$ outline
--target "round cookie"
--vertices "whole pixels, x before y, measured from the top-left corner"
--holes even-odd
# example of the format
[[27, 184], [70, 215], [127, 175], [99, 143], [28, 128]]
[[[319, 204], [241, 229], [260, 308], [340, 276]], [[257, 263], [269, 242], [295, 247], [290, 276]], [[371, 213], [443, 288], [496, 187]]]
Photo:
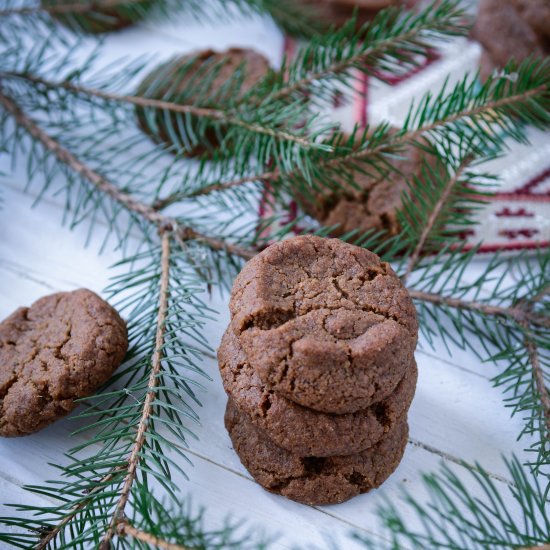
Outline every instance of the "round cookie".
[[[207, 50], [175, 58], [155, 68], [147, 75], [138, 88], [137, 95], [152, 99], [167, 101], [183, 105], [198, 105], [205, 108], [215, 108], [221, 105], [226, 106], [228, 99], [236, 93], [241, 97], [269, 72], [269, 64], [266, 58], [253, 50], [236, 48], [232, 48], [224, 52], [218, 52]], [[197, 119], [190, 115], [187, 123], [200, 137], [190, 134], [178, 123], [178, 119], [187, 116], [170, 113], [170, 123], [166, 122], [166, 114], [159, 110], [148, 111], [142, 107], [136, 107], [136, 114], [140, 128], [157, 141], [179, 149], [184, 147], [186, 156], [195, 156], [213, 152], [223, 139], [226, 131], [223, 125], [209, 129], [205, 132], [200, 131]], [[189, 92], [190, 85], [194, 90]]]
[[267, 386], [296, 403], [323, 412], [341, 414], [355, 412], [383, 400], [392, 394], [408, 368], [412, 368], [418, 330], [415, 308], [409, 294], [389, 265], [367, 250], [337, 240], [310, 236], [301, 236], [279, 242], [269, 247], [247, 263], [235, 281], [230, 301], [230, 309], [233, 319], [232, 326], [242, 345], [250, 363]]
[[91, 395], [108, 380], [124, 358], [128, 345], [126, 325], [115, 310], [106, 302], [89, 290], [81, 289], [76, 291], [53, 294], [40, 299], [28, 308], [20, 308], [0, 323], [0, 436], [8, 437], [26, 435], [37, 431], [69, 413], [76, 405], [75, 400]]
[[389, 7], [394, 7], [405, 6], [413, 4], [415, 0], [308, 0], [299, 0], [308, 9], [310, 16], [328, 25], [342, 26], [356, 13], [358, 25], [363, 25], [371, 20], [382, 10]]
[[547, 0], [510, 0], [519, 15], [537, 34], [544, 43], [547, 51], [550, 49], [550, 2]]
[[402, 206], [402, 195], [408, 189], [407, 180], [412, 180], [412, 176], [421, 177], [423, 162], [427, 162], [435, 168], [435, 158], [417, 147], [407, 146], [399, 155], [404, 158], [389, 161], [397, 172], [386, 178], [377, 178], [357, 170], [351, 175], [354, 185], [341, 180], [341, 188], [337, 189], [323, 187], [309, 193], [308, 197], [302, 196], [296, 197], [303, 210], [324, 226], [333, 228], [331, 232], [335, 236], [342, 236], [351, 231], [358, 231], [360, 236], [370, 230], [379, 231], [386, 231], [389, 236], [398, 234], [400, 230], [397, 213]]
[[400, 422], [406, 414], [413, 398], [418, 374], [416, 364], [409, 368], [393, 393], [387, 399], [364, 410], [349, 414], [338, 415], [322, 413], [300, 406], [267, 388], [250, 365], [239, 341], [230, 325], [225, 333], [218, 351], [219, 364], [224, 387], [235, 406], [242, 412], [258, 427], [268, 434], [271, 440], [279, 446], [299, 456], [311, 456], [324, 457], [358, 453], [374, 445]]
[[351, 498], [380, 486], [395, 470], [403, 457], [408, 435], [408, 426], [405, 418], [376, 445], [359, 454], [326, 458], [314, 457], [305, 458], [292, 454], [276, 445], [242, 413], [229, 400], [226, 411], [225, 423], [235, 450], [243, 464], [258, 483], [269, 491], [308, 505], [325, 505], [341, 503]]
[[[497, 68], [502, 68], [512, 59], [521, 62], [531, 56], [543, 57], [550, 54], [550, 45], [547, 38], [542, 38], [530, 21], [533, 17], [530, 11], [521, 8], [520, 2], [514, 2], [510, 0], [481, 0], [476, 22], [472, 32], [472, 37], [481, 43], [486, 54], [482, 59], [481, 76], [486, 78], [490, 73], [490, 64]], [[520, 13], [527, 14], [528, 19], [524, 19]]]
[[[141, 0], [137, 1], [133, 0], [126, 5], [121, 5], [109, 7], [105, 6], [101, 6], [101, 3], [94, 5], [93, 10], [86, 12], [70, 12], [52, 11], [47, 9], [59, 4], [64, 6], [67, 4], [66, 0], [42, 0], [42, 6], [50, 13], [52, 17], [69, 27], [91, 33], [98, 34], [116, 31], [127, 27], [142, 19], [154, 4], [151, 0]], [[74, 5], [78, 5], [80, 2], [74, 0]]]

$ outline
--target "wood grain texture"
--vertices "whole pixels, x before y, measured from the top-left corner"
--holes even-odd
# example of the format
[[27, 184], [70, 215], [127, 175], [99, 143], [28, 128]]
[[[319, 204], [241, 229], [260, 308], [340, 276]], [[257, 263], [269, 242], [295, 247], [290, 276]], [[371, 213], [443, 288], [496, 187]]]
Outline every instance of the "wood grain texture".
[[[226, 400], [215, 361], [209, 359], [204, 367], [213, 379], [201, 396], [201, 426], [190, 426], [200, 438], [192, 442], [188, 455], [194, 466], [183, 465], [191, 480], [180, 479], [182, 495], [189, 495], [195, 505], [208, 507], [207, 525], [218, 528], [228, 516], [242, 519], [272, 535], [280, 535], [274, 547], [289, 548], [294, 544], [325, 547], [328, 540], [345, 541], [344, 548], [355, 548], [346, 537], [352, 529], [378, 533], [375, 510], [385, 497], [398, 504], [397, 496], [404, 487], [420, 498], [424, 495], [421, 473], [436, 470], [441, 461], [449, 463], [469, 487], [471, 479], [459, 462], [479, 462], [492, 473], [502, 487], [506, 489], [505, 469], [500, 455], [514, 452], [521, 456], [528, 441], [516, 442], [522, 424], [519, 418], [511, 419], [498, 390], [491, 387], [490, 378], [496, 374], [497, 367], [483, 364], [470, 353], [455, 349], [450, 356], [439, 341], [433, 350], [422, 340], [417, 355], [420, 374], [417, 394], [410, 413], [411, 438], [403, 462], [383, 488], [341, 505], [317, 508], [300, 505], [267, 493], [252, 481], [233, 450], [222, 423]], [[28, 305], [41, 296], [55, 291], [86, 287], [100, 293], [114, 273], [109, 267], [120, 258], [111, 240], [99, 256], [102, 236], [93, 237], [85, 249], [86, 229], [83, 225], [72, 232], [61, 224], [62, 210], [58, 199], [49, 198], [32, 209], [33, 191], [28, 194], [21, 192], [25, 185], [24, 162], [22, 158], [9, 177], [0, 177], [4, 206], [0, 213], [0, 318], [4, 318], [20, 305]], [[163, 59], [176, 52], [184, 53], [197, 47], [259, 44], [275, 65], [279, 62], [282, 38], [270, 22], [263, 20], [228, 24], [221, 31], [176, 21], [164, 26], [149, 24], [107, 37], [108, 62], [127, 54], [151, 53], [155, 59]], [[84, 436], [70, 437], [70, 432], [80, 426], [73, 415], [33, 436], [0, 442], [0, 516], [15, 513], [6, 503], [45, 503], [41, 499], [22, 490], [24, 484], [39, 484], [57, 475], [53, 464], [64, 462], [63, 453]], [[207, 324], [205, 331], [213, 346], [217, 346], [228, 321], [227, 296], [214, 295], [211, 306], [220, 312], [218, 319]], [[484, 268], [484, 260], [475, 264], [467, 276], [474, 279]], [[10, 172], [10, 166], [0, 164], [0, 172]]]

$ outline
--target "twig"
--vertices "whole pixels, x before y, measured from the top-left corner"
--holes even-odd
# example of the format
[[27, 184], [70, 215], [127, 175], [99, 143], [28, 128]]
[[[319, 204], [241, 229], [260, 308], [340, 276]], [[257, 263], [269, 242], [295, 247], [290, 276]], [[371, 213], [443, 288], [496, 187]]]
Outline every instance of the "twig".
[[402, 278], [403, 282], [406, 282], [417, 263], [419, 258], [422, 253], [430, 235], [438, 219], [440, 214], [455, 186], [460, 179], [464, 171], [473, 158], [467, 156], [460, 164], [453, 177], [449, 178], [431, 213], [421, 234], [417, 244], [408, 261], [406, 271]]
[[96, 188], [123, 206], [129, 211], [138, 215], [148, 222], [156, 225], [159, 230], [171, 228], [176, 232], [182, 241], [195, 240], [204, 244], [217, 251], [224, 251], [247, 260], [254, 256], [255, 251], [229, 243], [223, 240], [214, 238], [198, 232], [191, 228], [180, 226], [176, 220], [170, 217], [162, 215], [150, 206], [136, 200], [130, 194], [123, 191], [77, 158], [74, 154], [60, 144], [46, 132], [34, 121], [24, 113], [14, 100], [8, 97], [0, 89], [0, 103], [14, 118], [18, 125], [25, 129], [32, 137], [38, 141], [60, 161], [67, 165], [75, 172], [88, 181]]
[[117, 530], [120, 536], [129, 536], [135, 539], [143, 542], [152, 547], [167, 550], [194, 550], [191, 548], [166, 541], [144, 531], [138, 529], [131, 525], [127, 519], [124, 519], [119, 522], [117, 526]]
[[486, 315], [510, 318], [521, 324], [525, 323], [531, 324], [545, 328], [550, 328], [550, 317], [537, 314], [519, 307], [507, 307], [493, 306], [480, 302], [463, 300], [444, 296], [439, 294], [429, 293], [412, 289], [409, 292], [412, 298], [416, 300], [463, 310], [476, 311]]
[[127, 464], [127, 471], [122, 489], [109, 526], [104, 536], [100, 547], [106, 550], [110, 548], [110, 542], [114, 534], [118, 522], [124, 517], [124, 513], [136, 475], [142, 449], [145, 443], [146, 434], [156, 395], [155, 389], [158, 383], [158, 376], [161, 370], [162, 363], [166, 316], [168, 311], [168, 303], [170, 268], [170, 247], [171, 231], [164, 231], [161, 236], [161, 271], [158, 313], [156, 328], [155, 349], [151, 359], [151, 370], [148, 382], [148, 389], [143, 406], [142, 414], [137, 429], [136, 437]]
[[[415, 130], [411, 130], [393, 135], [384, 143], [372, 148], [352, 152], [342, 157], [319, 160], [319, 166], [328, 168], [342, 164], [350, 160], [365, 160], [385, 152], [394, 147], [412, 143], [421, 136], [434, 130], [439, 127], [456, 122], [463, 118], [474, 117], [505, 107], [517, 101], [531, 98], [546, 90], [547, 86], [540, 86], [532, 90], [491, 102], [473, 109], [465, 109], [447, 118], [420, 127]], [[277, 169], [262, 174], [243, 178], [229, 182], [215, 183], [205, 187], [190, 196], [205, 195], [215, 191], [222, 191], [243, 185], [251, 182], [262, 181], [273, 181], [281, 176], [281, 172]]]
[[308, 139], [280, 130], [249, 123], [223, 110], [173, 103], [173, 102], [131, 95], [118, 94], [82, 86], [66, 81], [51, 81], [26, 73], [4, 72], [0, 74], [0, 78], [13, 78], [22, 79], [52, 89], [62, 89], [76, 93], [113, 102], [126, 103], [145, 108], [154, 108], [177, 113], [186, 114], [223, 122], [227, 124], [241, 127], [251, 132], [265, 135], [295, 143], [303, 147], [318, 148], [319, 146]]
[[45, 550], [49, 544], [51, 542], [57, 537], [60, 532], [87, 504], [91, 499], [93, 495], [103, 489], [102, 485], [114, 478], [117, 473], [124, 471], [123, 465], [115, 468], [108, 474], [99, 480], [97, 486], [90, 490], [88, 494], [89, 496], [73, 507], [70, 513], [60, 522], [54, 527], [43, 535], [41, 537], [34, 550]]
[[[525, 345], [527, 349], [529, 358], [531, 365], [536, 388], [540, 401], [545, 424], [546, 438], [542, 438], [550, 442], [550, 395], [546, 386], [542, 369], [539, 358], [537, 347], [533, 340], [526, 334], [524, 340]], [[528, 325], [524, 322], [523, 327], [528, 330]]]

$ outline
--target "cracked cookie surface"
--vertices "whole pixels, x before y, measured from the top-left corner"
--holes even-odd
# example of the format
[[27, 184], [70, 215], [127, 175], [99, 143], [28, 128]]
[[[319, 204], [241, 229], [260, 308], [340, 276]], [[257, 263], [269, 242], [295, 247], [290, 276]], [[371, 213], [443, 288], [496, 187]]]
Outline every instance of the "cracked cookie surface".
[[128, 345], [126, 325], [115, 310], [106, 302], [89, 290], [81, 289], [71, 292], [56, 293], [40, 299], [29, 307], [19, 308], [0, 324], [0, 436], [20, 436], [35, 432], [69, 413], [76, 405], [75, 400], [92, 394], [109, 379], [124, 358]]
[[235, 281], [230, 302], [233, 328], [250, 362], [264, 384], [296, 403], [323, 412], [341, 414], [355, 412], [385, 399], [392, 394], [412, 364], [418, 329], [415, 309], [409, 294], [391, 268], [371, 252], [338, 240], [307, 236], [289, 239], [270, 246], [247, 264]]
[[339, 415], [317, 412], [299, 405], [274, 392], [264, 385], [249, 363], [237, 337], [230, 326], [225, 332], [218, 352], [219, 364], [225, 390], [239, 410], [248, 416], [253, 423], [266, 432], [277, 445], [299, 456], [333, 456], [358, 453], [374, 445], [400, 422], [408, 411], [415, 391], [417, 378], [417, 367], [414, 363], [407, 371], [395, 390], [387, 399], [368, 408], [354, 413]]
[[258, 483], [268, 490], [304, 504], [315, 505], [337, 504], [378, 487], [391, 475], [400, 463], [406, 446], [408, 434], [408, 425], [405, 418], [377, 444], [361, 453], [353, 455], [321, 458], [315, 457], [304, 458], [284, 450], [271, 441], [265, 433], [254, 425], [246, 415], [240, 412], [231, 400], [228, 401], [225, 417], [225, 424], [230, 436], [235, 450], [243, 464]]

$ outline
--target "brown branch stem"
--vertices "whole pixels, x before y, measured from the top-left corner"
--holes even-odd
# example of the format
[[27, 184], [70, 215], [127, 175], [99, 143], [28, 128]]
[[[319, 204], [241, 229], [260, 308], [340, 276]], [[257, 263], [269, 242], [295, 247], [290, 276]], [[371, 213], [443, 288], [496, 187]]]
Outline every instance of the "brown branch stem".
[[57, 537], [60, 532], [87, 504], [91, 500], [92, 496], [102, 490], [102, 486], [113, 478], [119, 472], [124, 471], [124, 467], [119, 467], [115, 468], [108, 474], [99, 480], [98, 484], [88, 492], [88, 497], [83, 500], [72, 508], [71, 512], [60, 522], [54, 527], [42, 536], [35, 547], [35, 550], [45, 550], [52, 541]]
[[164, 231], [161, 236], [161, 271], [158, 312], [156, 327], [155, 349], [151, 359], [151, 370], [148, 382], [148, 390], [143, 405], [142, 414], [137, 427], [137, 431], [132, 450], [127, 463], [127, 471], [118, 501], [112, 516], [111, 522], [103, 538], [101, 548], [110, 548], [110, 542], [115, 533], [117, 524], [124, 516], [124, 511], [130, 496], [131, 490], [137, 474], [137, 470], [140, 460], [140, 454], [146, 440], [146, 434], [156, 395], [155, 389], [158, 383], [158, 376], [161, 371], [165, 329], [165, 325], [168, 309], [169, 282], [170, 272], [170, 256], [171, 252], [170, 243], [172, 236], [171, 231]]
[[460, 310], [475, 311], [490, 316], [509, 318], [521, 324], [525, 323], [534, 325], [545, 328], [550, 328], [550, 318], [546, 316], [540, 315], [524, 309], [520, 307], [511, 307], [493, 306], [482, 302], [463, 300], [444, 296], [440, 294], [431, 293], [410, 289], [409, 292], [413, 300], [430, 303], [436, 305], [445, 306]]
[[442, 210], [447, 202], [453, 190], [460, 179], [466, 168], [473, 158], [467, 156], [459, 165], [454, 175], [450, 177], [443, 189], [431, 213], [430, 214], [416, 246], [408, 261], [406, 271], [402, 278], [405, 283], [414, 269], [421, 255], [433, 229], [438, 220]]
[[34, 84], [43, 86], [49, 89], [63, 89], [74, 93], [118, 103], [126, 103], [145, 108], [154, 108], [181, 114], [190, 114], [197, 117], [206, 118], [243, 128], [251, 132], [266, 135], [283, 140], [295, 143], [303, 147], [317, 148], [316, 144], [308, 139], [290, 133], [285, 131], [249, 123], [233, 115], [229, 112], [218, 109], [208, 108], [191, 105], [179, 104], [168, 101], [131, 95], [119, 94], [82, 86], [68, 81], [51, 81], [26, 73], [4, 72], [0, 74], [0, 78], [13, 78], [25, 80]]
[[543, 370], [542, 369], [536, 344], [533, 340], [527, 333], [528, 328], [528, 323], [522, 323], [522, 325], [526, 331], [524, 342], [527, 350], [533, 373], [533, 377], [536, 389], [540, 400], [546, 433], [546, 439], [550, 441], [550, 395], [545, 383]]
[[118, 523], [117, 528], [118, 534], [121, 536], [128, 536], [140, 541], [152, 547], [164, 550], [193, 550], [192, 548], [169, 542], [149, 533], [136, 528], [130, 524], [128, 520], [124, 519]]
[[254, 251], [209, 236], [196, 231], [192, 228], [179, 226], [175, 219], [161, 214], [152, 207], [136, 200], [132, 195], [121, 190], [115, 185], [81, 161], [72, 153], [47, 133], [33, 120], [24, 113], [14, 100], [8, 97], [0, 89], [0, 103], [13, 117], [19, 126], [25, 129], [33, 138], [39, 142], [61, 162], [65, 164], [100, 191], [146, 221], [157, 226], [158, 230], [172, 229], [182, 241], [196, 240], [217, 251], [224, 251], [247, 260], [254, 256]]

